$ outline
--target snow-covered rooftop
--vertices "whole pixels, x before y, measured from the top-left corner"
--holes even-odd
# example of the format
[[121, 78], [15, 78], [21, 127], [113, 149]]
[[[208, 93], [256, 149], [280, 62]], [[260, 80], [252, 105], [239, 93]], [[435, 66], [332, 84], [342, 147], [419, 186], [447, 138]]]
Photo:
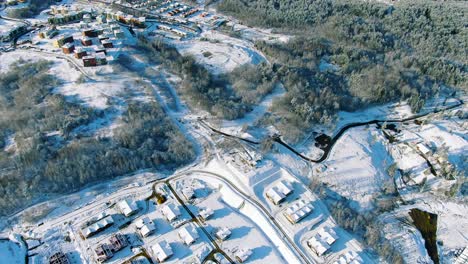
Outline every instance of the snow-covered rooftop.
[[121, 201], [118, 203], [119, 208], [124, 215], [128, 217], [129, 216], [137, 212], [138, 210], [138, 208], [134, 201], [128, 200], [130, 199], [126, 199]]
[[186, 225], [180, 228], [179, 232], [179, 236], [186, 245], [190, 245], [196, 241], [199, 237], [196, 228], [189, 224], [190, 225]]
[[311, 213], [314, 207], [313, 206], [309, 201], [304, 200], [300, 200], [292, 205], [292, 206], [288, 207], [284, 213], [288, 220], [292, 222], [293, 223], [297, 223]]
[[170, 244], [165, 241], [160, 241], [162, 242], [158, 242], [151, 247], [151, 249], [154, 255], [159, 262], [162, 262], [167, 259], [171, 257], [173, 254], [172, 248]]
[[169, 222], [170, 222], [177, 219], [180, 214], [180, 210], [178, 206], [173, 203], [168, 203], [162, 207], [161, 211]]

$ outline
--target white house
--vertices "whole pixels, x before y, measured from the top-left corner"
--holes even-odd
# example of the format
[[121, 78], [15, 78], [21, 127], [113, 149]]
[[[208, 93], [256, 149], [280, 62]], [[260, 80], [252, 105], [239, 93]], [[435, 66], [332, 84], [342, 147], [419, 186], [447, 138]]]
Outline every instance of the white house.
[[321, 237], [315, 236], [313, 237], [307, 241], [308, 246], [312, 249], [313, 253], [314, 251], [318, 256], [322, 256], [324, 254], [330, 249], [330, 245], [328, 244], [324, 241], [319, 238]]
[[152, 234], [156, 229], [156, 227], [154, 223], [147, 217], [146, 217], [138, 219], [135, 223], [135, 225], [138, 231], [142, 237], [146, 237]]
[[276, 187], [273, 187], [267, 191], [266, 194], [267, 198], [271, 201], [276, 205], [280, 204], [286, 197], [282, 193], [278, 191]]
[[150, 235], [155, 232], [156, 228], [154, 224], [155, 223], [150, 223], [145, 225], [140, 229], [140, 233], [142, 237], [146, 237]]
[[281, 181], [275, 186], [286, 196], [290, 195], [293, 191], [291, 184], [285, 181]]
[[117, 204], [122, 214], [123, 214], [127, 217], [132, 215], [136, 213], [138, 211], [138, 207], [137, 206], [133, 201], [125, 199], [121, 201]]
[[339, 258], [332, 264], [359, 264], [364, 263], [362, 259], [356, 252], [352, 251], [349, 251], [345, 253], [339, 256]]
[[325, 228], [321, 228], [318, 232], [319, 237], [320, 236], [322, 240], [326, 242], [330, 245], [332, 245], [338, 238], [337, 234], [336, 233], [332, 228], [328, 227], [323, 227]]
[[93, 235], [110, 226], [114, 223], [112, 216], [108, 216], [87, 227], [82, 230], [82, 234], [87, 238]]
[[180, 210], [177, 205], [173, 204], [174, 203], [170, 203], [165, 205], [164, 205], [162, 209], [161, 208], [162, 213], [169, 222], [171, 222], [177, 219], [180, 215]]
[[290, 195], [293, 191], [293, 190], [290, 186], [290, 184], [284, 181], [279, 181], [276, 185], [269, 189], [266, 193], [267, 198], [271, 201], [276, 205], [277, 205], [283, 202], [286, 197]]
[[310, 201], [300, 200], [285, 210], [284, 214], [285, 216], [291, 223], [296, 224], [307, 216], [313, 211], [313, 207]]
[[235, 257], [236, 259], [239, 263], [243, 263], [252, 255], [252, 251], [249, 249], [241, 249], [235, 253]]
[[316, 235], [307, 241], [308, 246], [319, 256], [321, 256], [327, 252], [336, 241], [337, 241], [338, 237], [336, 233], [332, 228], [328, 227], [324, 227], [319, 230]]
[[135, 221], [136, 228], [139, 229], [140, 229], [145, 225], [149, 223], [153, 223], [152, 222], [148, 217], [144, 217], [142, 218], [141, 218]]
[[186, 225], [179, 230], [179, 236], [186, 245], [190, 245], [194, 243], [199, 237], [197, 231], [194, 227], [190, 225]]
[[216, 237], [221, 240], [225, 240], [231, 235], [231, 231], [228, 228], [224, 227], [222, 228], [220, 228], [215, 234]]
[[214, 213], [212, 209], [208, 208], [203, 208], [205, 209], [201, 209], [198, 214], [202, 219], [203, 220], [205, 221], [211, 217]]
[[171, 246], [166, 241], [162, 241], [155, 244], [151, 247], [151, 249], [154, 255], [158, 262], [163, 262], [169, 258], [173, 255], [173, 252]]

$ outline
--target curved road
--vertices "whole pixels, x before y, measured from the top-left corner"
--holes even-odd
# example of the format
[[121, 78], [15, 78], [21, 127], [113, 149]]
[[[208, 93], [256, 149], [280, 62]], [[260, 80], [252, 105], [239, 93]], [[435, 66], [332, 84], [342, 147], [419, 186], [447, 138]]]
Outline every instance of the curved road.
[[33, 47], [30, 48], [26, 50], [28, 50], [37, 53], [46, 55], [53, 56], [57, 58], [66, 60], [70, 63], [79, 71], [88, 79], [91, 81], [97, 81], [92, 77], [83, 69], [81, 65], [80, 65], [75, 61], [69, 57], [67, 56], [56, 53], [44, 51], [38, 49]]
[[0, 19], [3, 19], [9, 21], [24, 23], [25, 25], [30, 26], [32, 25], [29, 21], [21, 19], [12, 18], [3, 16], [0, 16]]
[[175, 176], [170, 179], [171, 180], [176, 178], [185, 176], [191, 173], [199, 173], [208, 175], [222, 181], [229, 186], [234, 190], [245, 200], [251, 203], [255, 207], [272, 223], [274, 228], [285, 238], [287, 243], [289, 247], [294, 249], [296, 256], [299, 256], [303, 263], [308, 263], [308, 264], [312, 263], [306, 255], [296, 245], [289, 237], [287, 233], [283, 230], [281, 226], [274, 216], [272, 216], [264, 206], [255, 199], [246, 194], [241, 190], [232, 182], [228, 179], [221, 175], [211, 172], [200, 170], [195, 170], [186, 171], [181, 175]]
[[[361, 122], [351, 123], [341, 128], [334, 136], [326, 147], [322, 149], [325, 153], [318, 159], [313, 159], [304, 155], [298, 151], [293, 147], [282, 140], [279, 136], [271, 138], [279, 144], [282, 145], [301, 158], [307, 161], [315, 163], [320, 163], [327, 159], [333, 147], [340, 137], [348, 130], [355, 127], [364, 126], [372, 124], [385, 123], [401, 123], [414, 120], [430, 115], [453, 109], [465, 104], [461, 99], [457, 104], [447, 107], [435, 110], [431, 112], [413, 115], [413, 116], [401, 119], [378, 119], [372, 120], [365, 122]], [[222, 135], [226, 137], [234, 138], [252, 144], [258, 145], [260, 142], [225, 133], [219, 130], [212, 127], [205, 122], [200, 119], [200, 123], [214, 132]]]

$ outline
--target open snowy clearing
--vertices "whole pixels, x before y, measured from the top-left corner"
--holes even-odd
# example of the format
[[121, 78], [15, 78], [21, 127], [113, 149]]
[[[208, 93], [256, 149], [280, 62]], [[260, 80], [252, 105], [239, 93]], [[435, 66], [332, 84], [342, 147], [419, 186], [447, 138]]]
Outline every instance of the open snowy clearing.
[[25, 259], [25, 253], [26, 253], [19, 244], [12, 241], [13, 240], [5, 239], [0, 239], [0, 263], [11, 264], [20, 264], [24, 263]]
[[11, 30], [17, 26], [21, 25], [21, 23], [11, 21], [3, 20], [5, 19], [0, 19], [0, 35], [3, 35], [7, 33]]
[[106, 110], [105, 115], [88, 125], [77, 128], [74, 132], [82, 134], [92, 134], [97, 132], [103, 135], [108, 135], [112, 134], [112, 130], [119, 125], [114, 121], [123, 113], [125, 105], [121, 96], [128, 90], [137, 86], [131, 81], [127, 81], [124, 76], [114, 73], [110, 73], [106, 80], [96, 81], [80, 81], [82, 73], [64, 59], [52, 57], [45, 54], [33, 53], [23, 50], [16, 50], [16, 51], [0, 55], [2, 62], [0, 66], [0, 72], [5, 73], [11, 65], [19, 60], [23, 60], [27, 62], [36, 62], [40, 60], [46, 60], [52, 62], [49, 73], [57, 78], [61, 81], [61, 85], [54, 88], [53, 93], [58, 93], [64, 95], [67, 100], [79, 103], [89, 107], [101, 110]]
[[249, 63], [256, 64], [265, 61], [264, 56], [258, 53], [249, 42], [234, 38], [215, 31], [209, 31], [201, 33], [201, 37], [207, 40], [196, 39], [185, 41], [175, 41], [177, 49], [184, 55], [190, 54], [194, 56], [198, 62], [204, 65], [207, 69], [216, 74], [226, 73], [241, 65]]
[[371, 209], [374, 196], [380, 194], [382, 185], [391, 178], [386, 173], [386, 168], [393, 163], [393, 159], [388, 153], [386, 147], [383, 143], [384, 137], [372, 126], [368, 128], [354, 128], [348, 131], [343, 137], [339, 139], [330, 155], [329, 159], [324, 164], [324, 171], [321, 173], [317, 173], [321, 180], [329, 184], [330, 187], [341, 195], [357, 202], [357, 209], [366, 210]]

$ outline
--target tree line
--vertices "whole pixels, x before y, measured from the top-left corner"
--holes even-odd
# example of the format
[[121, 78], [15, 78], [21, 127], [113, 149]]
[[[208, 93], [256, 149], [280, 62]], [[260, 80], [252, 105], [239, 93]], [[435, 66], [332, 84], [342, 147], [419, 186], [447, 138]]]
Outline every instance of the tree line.
[[255, 106], [262, 98], [273, 90], [276, 82], [276, 79], [270, 66], [265, 63], [257, 65], [245, 65], [236, 69], [231, 73], [227, 74], [215, 75], [207, 70], [204, 66], [196, 62], [195, 58], [191, 56], [185, 56], [179, 53], [175, 47], [160, 38], [150, 40], [141, 34], [138, 38], [139, 48], [146, 51], [147, 55], [155, 62], [165, 65], [170, 70], [182, 78], [182, 82], [176, 88], [184, 100], [188, 102], [190, 106], [208, 111], [216, 116], [227, 119], [234, 119], [241, 118]]
[[315, 0], [317, 1], [257, 0], [248, 1], [226, 0], [218, 3], [218, 10], [234, 16], [253, 26], [272, 27], [279, 33], [285, 32], [294, 36], [288, 43], [257, 42], [256, 47], [269, 57], [275, 74], [283, 83], [287, 91], [286, 95], [273, 103], [271, 115], [262, 120], [268, 124], [274, 123], [287, 139], [293, 142], [299, 140], [315, 123], [332, 124], [337, 112], [358, 110], [370, 105], [407, 100], [414, 112], [418, 112], [427, 100], [437, 95], [458, 90], [468, 90], [467, 64], [468, 60], [465, 24], [467, 7], [460, 2], [410, 1], [401, 1], [391, 6], [376, 2], [355, 0], [349, 1]]
[[[95, 119], [105, 117], [105, 112], [85, 106], [75, 98], [71, 100], [60, 94], [53, 93], [52, 89], [60, 85], [60, 80], [48, 73], [51, 63], [47, 61], [29, 62], [20, 61], [12, 65], [8, 72], [0, 74], [0, 215], [7, 215], [51, 194], [61, 194], [77, 190], [88, 184], [109, 179], [144, 169], [157, 170], [172, 170], [193, 160], [195, 155], [193, 146], [184, 136], [155, 101], [134, 101], [130, 99], [126, 100], [127, 108], [119, 121], [121, 125], [115, 129], [113, 137], [97, 137], [77, 133], [77, 128], [91, 124]], [[16, 147], [6, 151], [5, 147], [7, 138], [13, 138]]]
[[16, 7], [10, 8], [8, 9], [7, 13], [9, 17], [18, 18], [30, 18], [34, 16], [39, 14], [42, 11], [46, 9], [51, 5], [52, 5], [58, 2], [55, 0], [29, 0], [28, 4], [24, 6], [20, 7]]

